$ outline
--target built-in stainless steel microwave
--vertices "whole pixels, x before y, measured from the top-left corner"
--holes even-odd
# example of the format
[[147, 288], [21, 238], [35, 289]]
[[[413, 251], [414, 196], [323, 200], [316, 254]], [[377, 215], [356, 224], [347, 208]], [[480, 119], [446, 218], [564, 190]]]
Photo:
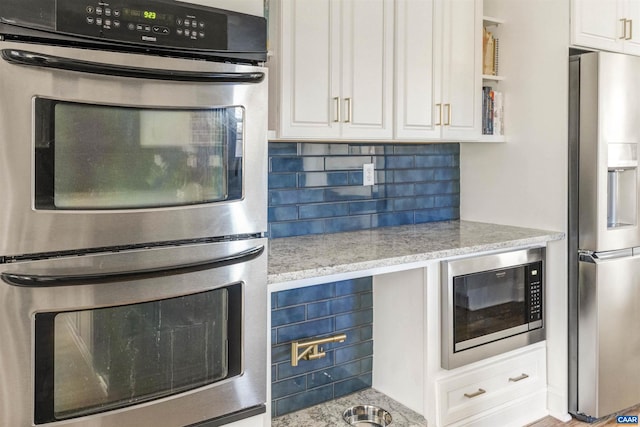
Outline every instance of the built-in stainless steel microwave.
[[442, 262], [441, 290], [441, 367], [451, 369], [540, 341], [545, 339], [544, 320], [544, 248], [534, 248]]

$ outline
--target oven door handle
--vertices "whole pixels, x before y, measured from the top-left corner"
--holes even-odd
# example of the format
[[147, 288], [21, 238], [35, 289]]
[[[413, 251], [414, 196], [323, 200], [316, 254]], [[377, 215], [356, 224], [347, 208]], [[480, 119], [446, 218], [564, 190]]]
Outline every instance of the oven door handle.
[[2, 280], [11, 285], [25, 287], [50, 287], [76, 285], [89, 285], [164, 277], [218, 268], [250, 261], [262, 255], [264, 251], [264, 244], [247, 250], [224, 257], [183, 264], [128, 271], [106, 272], [71, 275], [37, 275], [3, 272], [0, 276]]
[[14, 49], [3, 49], [0, 54], [5, 61], [13, 64], [56, 69], [86, 73], [124, 77], [172, 81], [200, 82], [209, 83], [261, 83], [266, 75], [262, 72], [210, 72], [156, 69], [124, 66], [86, 61]]

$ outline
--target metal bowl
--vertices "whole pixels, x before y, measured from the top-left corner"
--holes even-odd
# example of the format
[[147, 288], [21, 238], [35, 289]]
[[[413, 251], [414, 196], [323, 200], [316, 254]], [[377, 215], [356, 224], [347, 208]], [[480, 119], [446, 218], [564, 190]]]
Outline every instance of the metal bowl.
[[392, 415], [387, 411], [378, 407], [370, 405], [358, 405], [346, 409], [343, 414], [343, 419], [349, 424], [353, 426], [365, 426], [369, 427], [376, 426], [384, 427], [390, 425], [392, 421]]

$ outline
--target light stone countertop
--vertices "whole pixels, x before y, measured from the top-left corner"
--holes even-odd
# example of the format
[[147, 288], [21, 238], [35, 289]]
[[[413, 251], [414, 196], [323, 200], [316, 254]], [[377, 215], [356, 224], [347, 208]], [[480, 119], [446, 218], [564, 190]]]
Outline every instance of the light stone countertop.
[[325, 403], [272, 419], [271, 427], [332, 427], [349, 426], [342, 418], [343, 411], [351, 406], [367, 404], [373, 405], [386, 410], [391, 414], [392, 418], [391, 426], [398, 427], [426, 427], [427, 423], [424, 417], [374, 389], [370, 388]]
[[542, 245], [549, 241], [562, 240], [566, 235], [562, 232], [541, 230], [468, 221], [446, 221], [414, 225], [380, 228], [352, 232], [269, 239], [268, 284], [275, 284], [305, 280], [340, 274], [365, 271], [370, 274], [406, 264], [518, 247]]

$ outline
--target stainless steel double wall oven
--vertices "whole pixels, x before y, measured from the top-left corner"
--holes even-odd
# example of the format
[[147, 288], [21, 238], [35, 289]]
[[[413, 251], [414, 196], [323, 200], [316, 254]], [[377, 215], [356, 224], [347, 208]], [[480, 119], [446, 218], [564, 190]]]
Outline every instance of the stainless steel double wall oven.
[[266, 59], [265, 19], [174, 1], [6, 0], [0, 4], [0, 272], [0, 426], [58, 425], [73, 426], [214, 426], [264, 412], [266, 397], [266, 70], [259, 65]]

